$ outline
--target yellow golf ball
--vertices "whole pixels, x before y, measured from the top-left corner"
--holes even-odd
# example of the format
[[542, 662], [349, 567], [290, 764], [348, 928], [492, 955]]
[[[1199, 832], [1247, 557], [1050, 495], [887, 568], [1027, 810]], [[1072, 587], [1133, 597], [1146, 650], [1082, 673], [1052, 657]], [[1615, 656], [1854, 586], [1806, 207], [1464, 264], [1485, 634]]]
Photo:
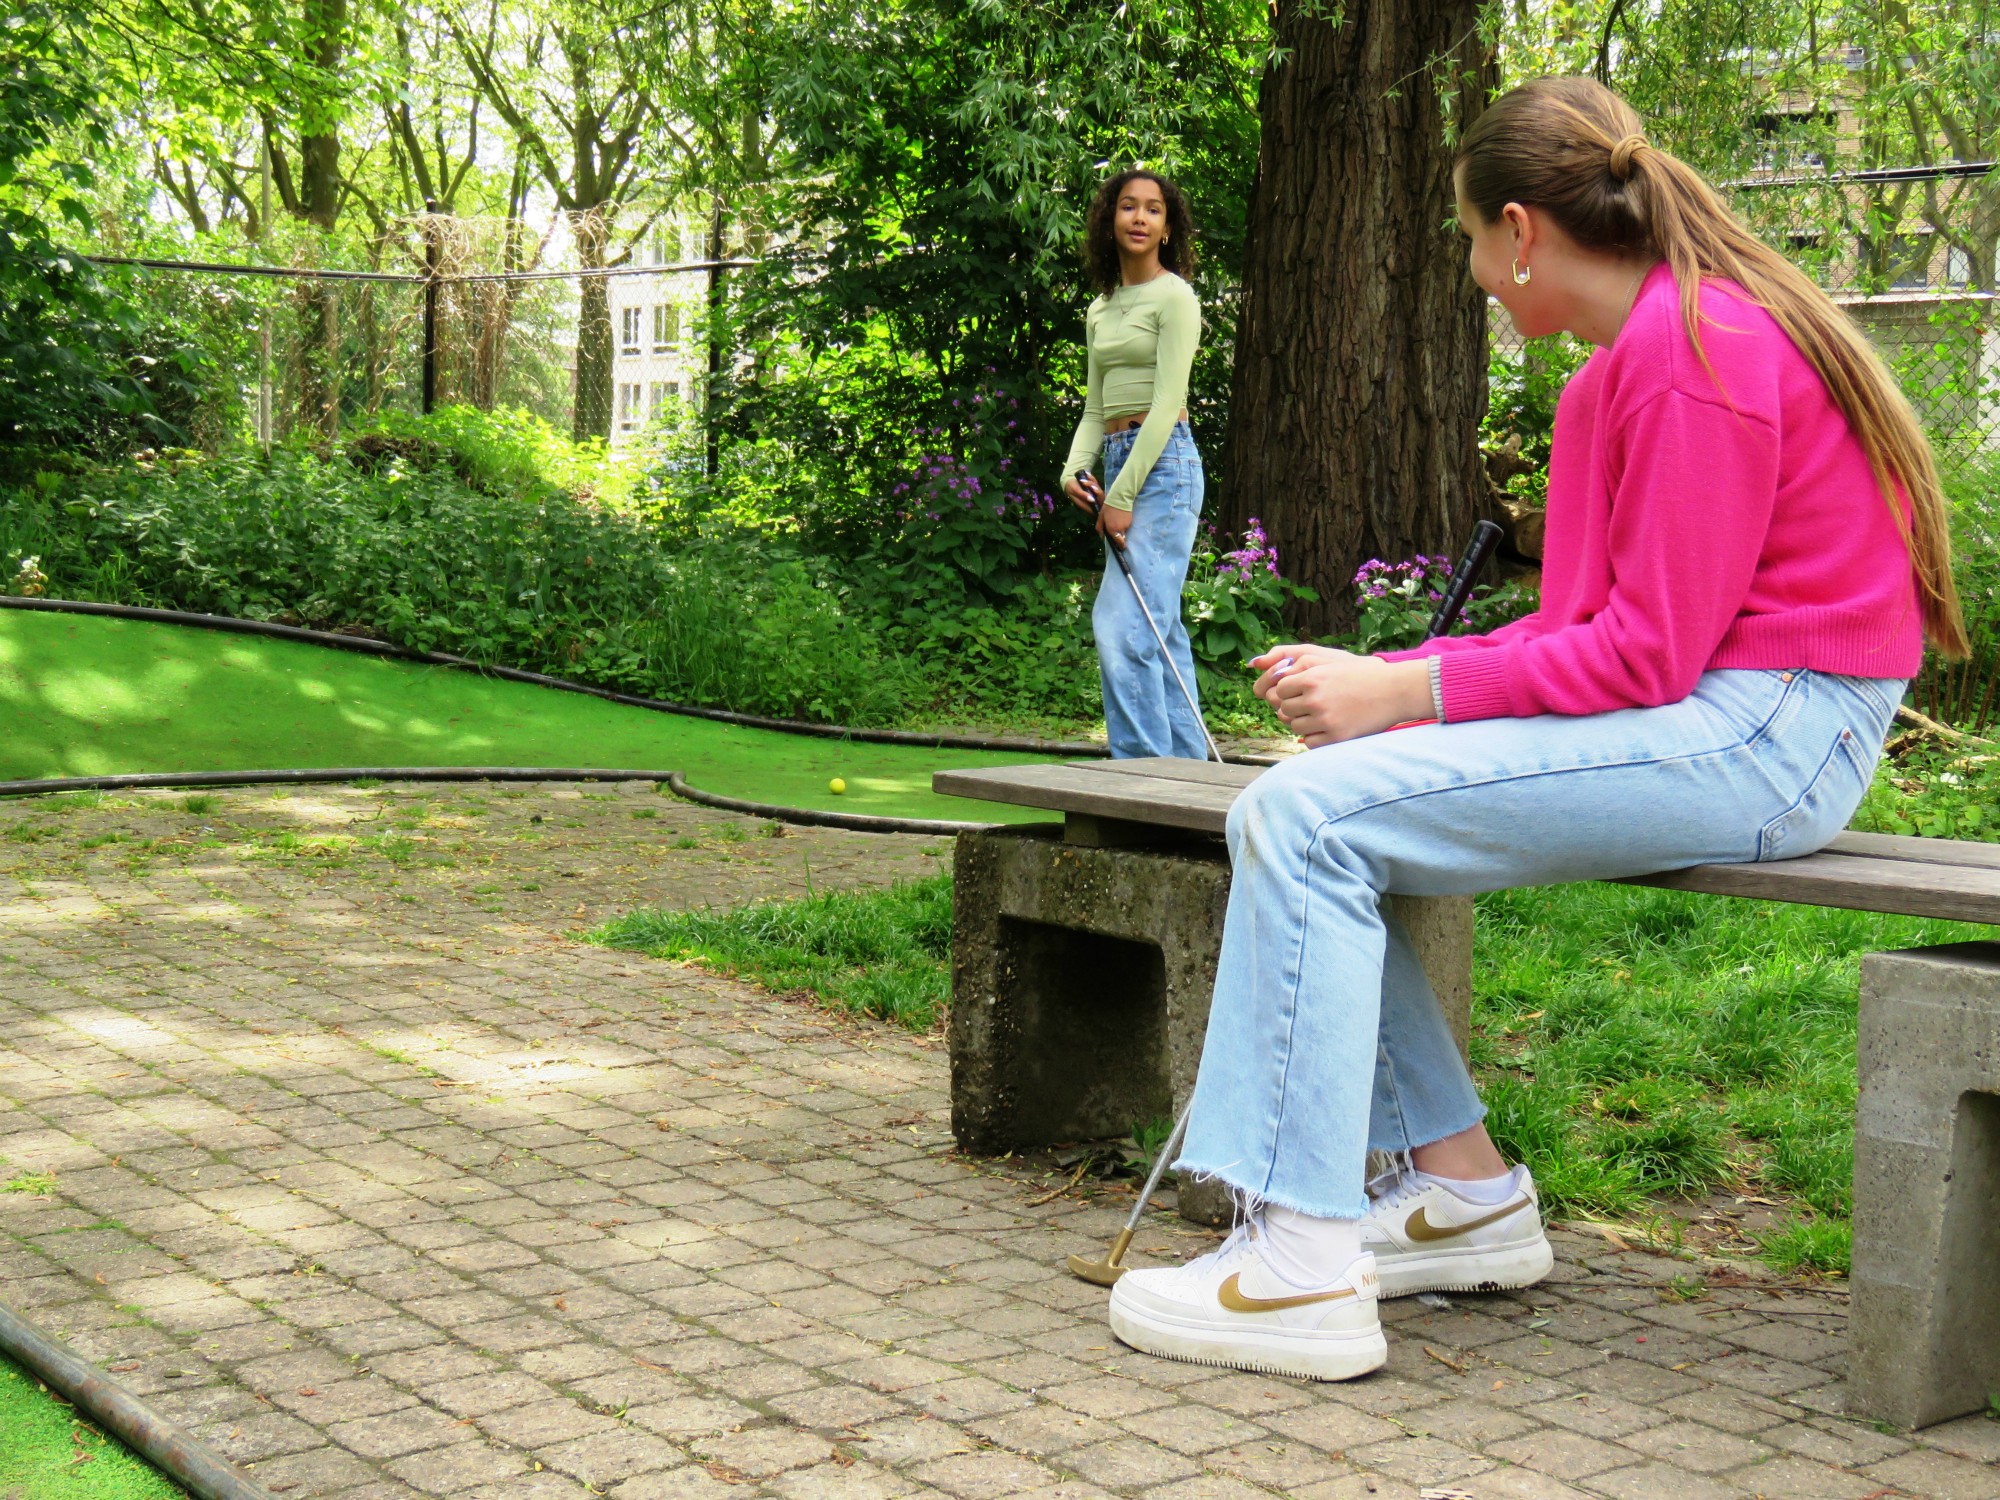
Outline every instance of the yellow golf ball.
[[830, 791], [835, 794], [844, 794], [846, 790], [846, 784], [843, 778], [835, 777], [830, 780], [829, 785]]

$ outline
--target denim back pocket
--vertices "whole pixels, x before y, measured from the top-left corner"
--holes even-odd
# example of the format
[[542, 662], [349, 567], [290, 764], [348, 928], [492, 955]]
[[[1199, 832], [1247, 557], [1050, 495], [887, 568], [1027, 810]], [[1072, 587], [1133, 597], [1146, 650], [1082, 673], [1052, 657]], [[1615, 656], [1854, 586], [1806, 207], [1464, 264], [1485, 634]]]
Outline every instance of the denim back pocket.
[[1851, 728], [1842, 728], [1795, 804], [1763, 826], [1759, 834], [1757, 860], [1761, 862], [1800, 856], [1821, 848], [1845, 828], [1866, 791], [1872, 776], [1875, 756], [1865, 748]]

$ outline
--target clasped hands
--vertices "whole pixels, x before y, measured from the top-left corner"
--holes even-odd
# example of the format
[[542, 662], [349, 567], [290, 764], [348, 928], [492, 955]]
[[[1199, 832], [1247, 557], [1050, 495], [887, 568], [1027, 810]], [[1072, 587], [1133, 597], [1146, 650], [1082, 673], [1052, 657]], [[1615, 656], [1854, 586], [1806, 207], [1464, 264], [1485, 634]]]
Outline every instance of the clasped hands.
[[1377, 733], [1398, 724], [1433, 717], [1428, 664], [1423, 658], [1393, 662], [1317, 645], [1293, 644], [1274, 647], [1248, 663], [1261, 671], [1253, 690], [1270, 705], [1289, 730], [1311, 748]]
[[1127, 534], [1133, 522], [1133, 510], [1112, 508], [1104, 503], [1104, 491], [1094, 475], [1087, 472], [1064, 481], [1063, 488], [1073, 504], [1094, 517], [1096, 530], [1121, 549], [1127, 546]]

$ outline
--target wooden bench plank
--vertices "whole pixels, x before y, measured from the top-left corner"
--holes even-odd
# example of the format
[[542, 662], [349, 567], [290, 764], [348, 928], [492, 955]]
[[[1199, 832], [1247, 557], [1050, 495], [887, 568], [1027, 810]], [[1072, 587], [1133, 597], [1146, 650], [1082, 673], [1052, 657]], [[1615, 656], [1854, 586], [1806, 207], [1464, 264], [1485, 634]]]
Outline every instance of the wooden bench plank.
[[1958, 840], [1853, 832], [1839, 834], [1823, 852], [1933, 864], [1955, 865], [2000, 870], [2000, 845]]
[[1759, 863], [1701, 865], [1685, 870], [1630, 878], [1625, 883], [1759, 899], [2000, 924], [2000, 870], [1821, 852], [1796, 859]]
[[1213, 786], [1135, 773], [1107, 773], [1101, 763], [1047, 764], [934, 772], [933, 787], [937, 792], [1014, 804], [1216, 834], [1224, 832], [1227, 814], [1241, 788], [1232, 786]]
[[[1722, 864], [1630, 878], [1626, 883], [1749, 898], [1887, 912], [2000, 925], [2000, 845], [1845, 832], [1819, 854], [1760, 864]], [[936, 773], [933, 786], [940, 792], [1141, 824], [1220, 835], [1234, 797], [1265, 768], [1160, 758], [1001, 767]]]
[[1142, 775], [1185, 783], [1228, 787], [1240, 791], [1270, 768], [1263, 766], [1231, 764], [1166, 757], [1148, 757], [1106, 761], [1093, 760], [1068, 763], [1079, 767], [1116, 775]]

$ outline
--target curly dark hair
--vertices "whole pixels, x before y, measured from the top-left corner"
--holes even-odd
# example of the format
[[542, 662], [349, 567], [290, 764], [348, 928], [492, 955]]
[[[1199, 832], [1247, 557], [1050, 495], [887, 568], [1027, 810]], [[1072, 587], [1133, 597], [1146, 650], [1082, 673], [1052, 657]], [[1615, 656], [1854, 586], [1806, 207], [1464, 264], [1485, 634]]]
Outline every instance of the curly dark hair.
[[1114, 176], [1101, 185], [1088, 212], [1084, 257], [1088, 278], [1102, 292], [1109, 294], [1122, 283], [1122, 267], [1114, 232], [1115, 213], [1121, 193], [1134, 180], [1150, 180], [1158, 185], [1165, 204], [1167, 233], [1159, 255], [1163, 268], [1187, 279], [1198, 263], [1194, 224], [1187, 198], [1173, 181], [1156, 171], [1133, 167]]

